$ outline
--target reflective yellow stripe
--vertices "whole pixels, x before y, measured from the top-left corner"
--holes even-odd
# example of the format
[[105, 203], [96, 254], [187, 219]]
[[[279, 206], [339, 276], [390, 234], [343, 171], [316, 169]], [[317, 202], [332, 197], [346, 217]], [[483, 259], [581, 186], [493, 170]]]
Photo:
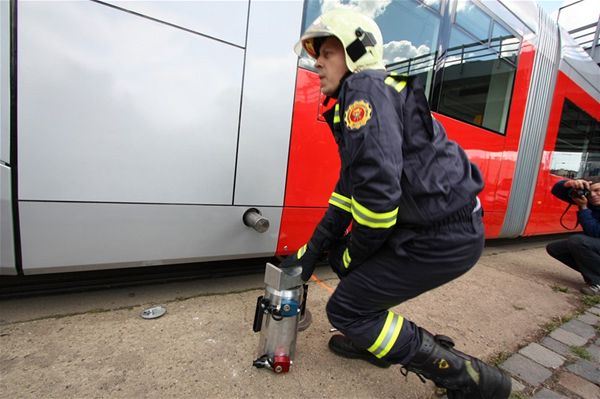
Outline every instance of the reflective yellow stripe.
[[306, 244], [300, 248], [297, 252], [297, 258], [300, 259], [305, 253], [307, 248], [307, 244]]
[[329, 204], [333, 205], [347, 212], [351, 212], [351, 201], [349, 198], [345, 197], [340, 194], [333, 192], [329, 200]]
[[395, 89], [399, 92], [401, 92], [406, 86], [406, 81], [400, 81], [395, 87]]
[[351, 211], [354, 219], [360, 224], [374, 228], [388, 228], [393, 226], [396, 224], [397, 218], [398, 208], [388, 212], [380, 213], [373, 212], [359, 203], [352, 197], [351, 204], [352, 204]]
[[[399, 94], [406, 86], [406, 81], [402, 80], [399, 82], [395, 82], [397, 81], [393, 78], [388, 77], [388, 78], [385, 79], [385, 83], [386, 83], [394, 88]], [[393, 80], [393, 83], [390, 83], [386, 80], [390, 79]]]
[[340, 123], [339, 105], [340, 104], [336, 104], [334, 110], [334, 114], [333, 123]]
[[351, 261], [351, 258], [349, 254], [349, 250], [346, 248], [343, 254], [343, 262], [344, 266], [346, 269], [348, 268]]
[[476, 384], [479, 384], [480, 379], [480, 375], [479, 374], [474, 368], [471, 362], [470, 361], [466, 361], [465, 364], [466, 371]]
[[378, 349], [385, 338], [392, 322], [394, 318], [394, 314], [392, 312], [388, 311], [388, 313], [384, 326], [379, 335], [377, 339], [367, 350], [372, 353]]
[[[394, 78], [392, 76], [388, 76], [384, 81], [384, 83], [393, 87], [397, 92], [401, 92], [406, 86], [406, 84], [407, 84], [405, 80], [398, 81]], [[396, 73], [392, 75], [396, 76]]]
[[395, 325], [392, 333], [391, 338], [385, 347], [384, 347], [382, 352], [376, 355], [379, 358], [381, 358], [388, 354], [391, 349], [395, 343], [400, 333], [403, 323], [403, 317], [398, 315], [395, 316], [399, 319]]
[[403, 317], [392, 312], [388, 311], [387, 317], [383, 327], [376, 341], [367, 350], [375, 355], [376, 357], [381, 358], [385, 356], [391, 349], [395, 343], [400, 333], [403, 323]]

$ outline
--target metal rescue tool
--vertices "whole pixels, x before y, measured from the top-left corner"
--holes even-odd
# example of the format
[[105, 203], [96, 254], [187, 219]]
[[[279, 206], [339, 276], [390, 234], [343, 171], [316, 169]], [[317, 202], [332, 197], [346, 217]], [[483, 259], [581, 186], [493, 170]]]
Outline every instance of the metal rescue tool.
[[299, 322], [306, 305], [307, 286], [301, 278], [302, 267], [297, 267], [286, 269], [281, 269], [267, 262], [265, 273], [265, 294], [257, 299], [253, 330], [255, 332], [261, 332], [258, 350], [258, 356], [252, 365], [258, 368], [267, 368], [277, 373], [283, 373], [288, 372], [294, 359]]

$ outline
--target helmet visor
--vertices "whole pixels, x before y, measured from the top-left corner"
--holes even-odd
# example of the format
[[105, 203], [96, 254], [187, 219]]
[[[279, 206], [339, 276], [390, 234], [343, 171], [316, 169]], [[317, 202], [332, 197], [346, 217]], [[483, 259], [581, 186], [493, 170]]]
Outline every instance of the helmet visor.
[[306, 51], [309, 56], [315, 59], [317, 58], [317, 52], [318, 48], [316, 48], [314, 39], [319, 38], [331, 36], [335, 36], [333, 30], [328, 26], [323, 23], [321, 18], [318, 18], [305, 32], [301, 37], [299, 41], [295, 44], [294, 49], [295, 53], [300, 57], [303, 49]]

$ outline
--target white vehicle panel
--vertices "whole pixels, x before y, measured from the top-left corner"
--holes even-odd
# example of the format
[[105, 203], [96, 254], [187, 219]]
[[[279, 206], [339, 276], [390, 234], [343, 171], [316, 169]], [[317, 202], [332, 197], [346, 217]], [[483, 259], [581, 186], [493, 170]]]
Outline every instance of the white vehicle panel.
[[[510, 10], [515, 18], [519, 20], [528, 28], [535, 33], [539, 33], [540, 26], [539, 25], [539, 7], [535, 1], [507, 0], [497, 0], [504, 5], [506, 9]], [[515, 24], [512, 18], [505, 20], [514, 28], [521, 24]], [[483, 4], [487, 6], [491, 3], [495, 3], [495, 1], [483, 0]], [[518, 32], [524, 35], [525, 35], [525, 32]], [[506, 17], [502, 13], [501, 17]]]
[[9, 168], [0, 164], [0, 275], [12, 274], [16, 274], [15, 263], [14, 245], [13, 224], [13, 217], [11, 195], [11, 172]]
[[293, 51], [293, 46], [299, 37], [302, 18], [302, 1], [278, 2], [255, 2], [251, 4], [243, 98], [239, 149], [235, 195], [235, 204], [283, 205], [286, 176], [297, 63], [297, 57]]
[[25, 202], [19, 205], [24, 274], [130, 267], [254, 257], [272, 256], [275, 251], [281, 216], [281, 208], [261, 208], [262, 215], [270, 221], [270, 228], [264, 233], [259, 233], [243, 224], [242, 217], [247, 208], [227, 206], [158, 205], [78, 203], [47, 203]]
[[106, 1], [107, 3], [176, 25], [241, 46], [245, 45], [246, 28], [248, 12], [248, 0], [230, 0], [172, 1], [134, 1], [128, 0], [126, 1]]
[[233, 185], [244, 50], [239, 48], [95, 2], [20, 2], [19, 9], [18, 125], [19, 129], [19, 199], [30, 200], [224, 204], [233, 202]]
[[483, 0], [483, 4], [493, 14], [522, 37], [531, 34], [533, 29], [538, 29], [537, 18], [537, 13], [534, 7], [523, 4], [516, 4], [516, 6], [521, 6], [528, 15], [528, 18], [524, 19], [516, 16], [515, 2], [516, 3], [520, 3], [522, 2], [508, 1], [487, 1]]
[[600, 67], [593, 61], [588, 53], [579, 46], [572, 37], [564, 29], [560, 29], [561, 37], [561, 51], [560, 70], [566, 74], [571, 79], [579, 85], [597, 101], [600, 101]]
[[0, 162], [10, 163], [10, 68], [10, 3], [7, 1], [0, 1]]

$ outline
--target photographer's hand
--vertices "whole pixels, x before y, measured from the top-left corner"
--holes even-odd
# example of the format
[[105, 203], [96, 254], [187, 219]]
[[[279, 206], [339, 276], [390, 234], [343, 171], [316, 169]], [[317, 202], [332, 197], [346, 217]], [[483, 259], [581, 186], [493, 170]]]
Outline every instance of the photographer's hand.
[[569, 180], [565, 182], [564, 187], [576, 190], [587, 189], [585, 190], [590, 190], [591, 182], [583, 179], [576, 179], [572, 180]]
[[580, 210], [587, 209], [588, 199], [586, 195], [582, 195], [577, 192], [582, 191], [589, 192], [591, 187], [591, 182], [583, 179], [573, 179], [565, 182], [564, 187], [570, 189], [570, 196], [573, 203], [578, 206]]
[[574, 203], [578, 206], [580, 210], [587, 209], [588, 202], [588, 198], [586, 196], [583, 196], [579, 197], [573, 197], [572, 199]]

